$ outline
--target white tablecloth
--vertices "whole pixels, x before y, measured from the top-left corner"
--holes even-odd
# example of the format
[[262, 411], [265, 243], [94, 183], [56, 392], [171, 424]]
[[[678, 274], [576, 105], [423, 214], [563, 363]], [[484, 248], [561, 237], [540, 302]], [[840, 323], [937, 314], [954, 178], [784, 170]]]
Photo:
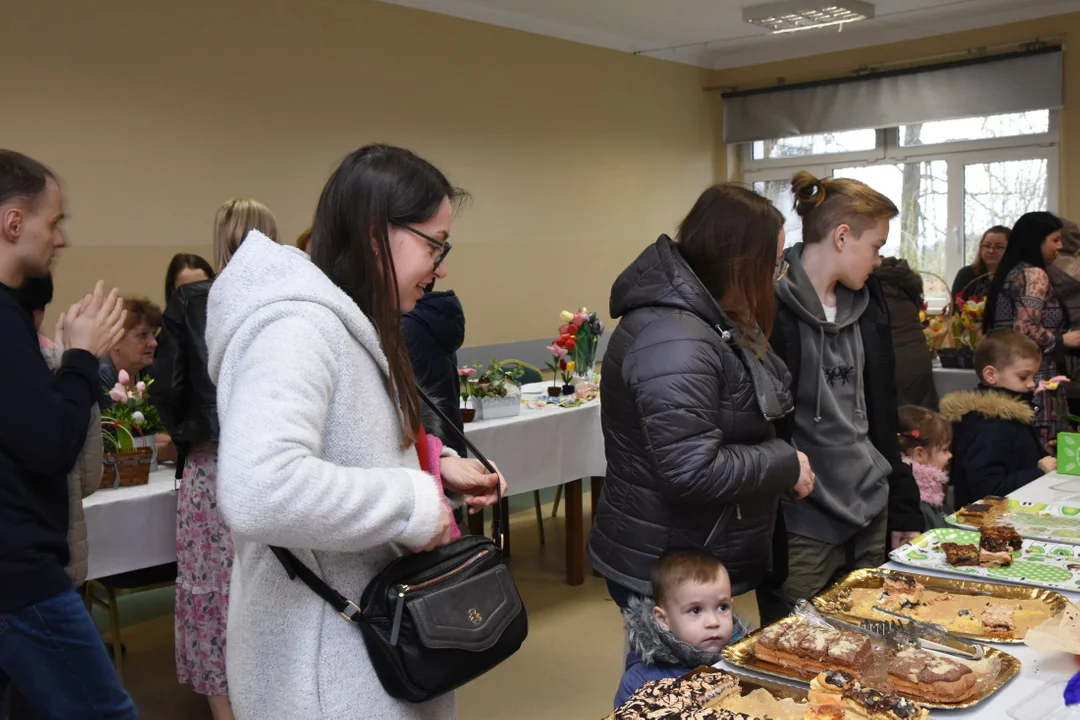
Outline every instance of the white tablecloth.
[[[1037, 651], [1022, 644], [994, 645], [1020, 660], [1022, 668], [1019, 674], [989, 699], [970, 709], [951, 711], [933, 710], [933, 718], [977, 718], [981, 720], [1075, 720], [1080, 717], [1080, 710], [1065, 710], [1062, 693], [1065, 684], [1080, 668], [1072, 655]], [[1050, 474], [1013, 493], [1009, 497], [1028, 502], [1062, 502], [1074, 498], [1080, 502], [1080, 477]], [[882, 567], [945, 577], [957, 577], [925, 569], [905, 566], [890, 561]], [[1080, 593], [1062, 592], [1071, 602], [1080, 602]], [[729, 671], [757, 675], [741, 668], [722, 663]]]
[[576, 408], [549, 407], [541, 409], [522, 408], [521, 414], [515, 417], [469, 423], [465, 425], [467, 437], [495, 464], [506, 479], [510, 495], [559, 485], [582, 478], [606, 475], [606, 465], [599, 402], [593, 402]]
[[[507, 480], [509, 492], [515, 494], [558, 485], [584, 477], [603, 476], [606, 471], [598, 402], [574, 408], [523, 409], [519, 416], [466, 424], [466, 432], [471, 441], [497, 465]], [[150, 482], [144, 486], [98, 491], [84, 502], [90, 549], [88, 578], [92, 579], [176, 561], [176, 494], [173, 468], [164, 468], [151, 474]]]
[[88, 580], [176, 561], [176, 499], [174, 467], [163, 467], [151, 474], [148, 485], [97, 491], [83, 502], [90, 550]]

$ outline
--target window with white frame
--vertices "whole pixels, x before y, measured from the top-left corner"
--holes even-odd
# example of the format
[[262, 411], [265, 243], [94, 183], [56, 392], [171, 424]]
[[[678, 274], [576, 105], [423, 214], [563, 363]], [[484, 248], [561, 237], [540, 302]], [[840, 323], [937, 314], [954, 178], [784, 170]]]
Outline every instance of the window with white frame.
[[744, 180], [775, 203], [785, 213], [788, 245], [801, 240], [801, 223], [793, 208], [790, 180], [795, 171], [804, 169], [819, 177], [847, 177], [860, 180], [891, 198], [901, 213], [891, 224], [890, 239], [881, 254], [901, 257], [923, 274], [926, 296], [934, 308], [944, 305], [957, 271], [974, 260], [983, 231], [996, 224], [1011, 226], [1025, 211], [1056, 210], [1058, 171], [1058, 112], [1049, 110], [920, 123], [875, 130], [867, 129], [745, 143], [742, 151]]

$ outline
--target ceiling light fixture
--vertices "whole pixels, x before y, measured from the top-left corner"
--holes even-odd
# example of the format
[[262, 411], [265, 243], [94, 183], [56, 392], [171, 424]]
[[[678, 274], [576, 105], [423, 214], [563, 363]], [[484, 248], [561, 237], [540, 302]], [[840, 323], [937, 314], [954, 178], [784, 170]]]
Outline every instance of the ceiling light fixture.
[[785, 0], [742, 9], [744, 22], [764, 28], [774, 33], [785, 33], [844, 24], [873, 18], [875, 9], [873, 4], [859, 0]]

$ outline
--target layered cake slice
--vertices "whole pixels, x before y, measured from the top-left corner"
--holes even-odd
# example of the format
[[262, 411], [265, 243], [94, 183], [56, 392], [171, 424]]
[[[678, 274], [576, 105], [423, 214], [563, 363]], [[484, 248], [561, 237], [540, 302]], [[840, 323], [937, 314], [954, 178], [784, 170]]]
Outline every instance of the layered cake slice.
[[889, 665], [889, 679], [895, 689], [907, 695], [923, 698], [932, 701], [953, 703], [967, 700], [975, 692], [976, 676], [970, 667], [940, 654], [916, 648], [906, 648], [898, 653]]
[[988, 636], [999, 638], [1012, 638], [1016, 629], [1014, 608], [999, 604], [988, 603], [980, 616], [984, 631]]
[[946, 555], [946, 559], [949, 564], [953, 566], [978, 566], [980, 563], [980, 551], [978, 547], [968, 544], [962, 545], [955, 543], [947, 542], [940, 544], [940, 548]]
[[883, 587], [883, 596], [880, 601], [885, 609], [897, 610], [918, 605], [922, 600], [925, 587], [909, 575], [898, 573], [890, 573], [885, 577]]

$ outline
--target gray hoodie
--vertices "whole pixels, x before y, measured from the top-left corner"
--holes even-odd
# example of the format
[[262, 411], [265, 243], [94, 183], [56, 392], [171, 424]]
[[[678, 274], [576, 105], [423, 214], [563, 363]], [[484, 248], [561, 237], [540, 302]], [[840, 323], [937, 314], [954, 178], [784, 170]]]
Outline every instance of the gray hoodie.
[[792, 444], [807, 455], [817, 478], [814, 492], [804, 501], [783, 498], [784, 519], [789, 532], [832, 544], [843, 543], [882, 512], [887, 504], [890, 464], [870, 442], [863, 377], [865, 358], [858, 322], [870, 302], [866, 287], [856, 292], [838, 284], [836, 322], [827, 322], [819, 297], [801, 263], [802, 243], [789, 248], [784, 255], [790, 266], [787, 274], [776, 286], [776, 298], [798, 317], [802, 364], [791, 371], [799, 373]]

